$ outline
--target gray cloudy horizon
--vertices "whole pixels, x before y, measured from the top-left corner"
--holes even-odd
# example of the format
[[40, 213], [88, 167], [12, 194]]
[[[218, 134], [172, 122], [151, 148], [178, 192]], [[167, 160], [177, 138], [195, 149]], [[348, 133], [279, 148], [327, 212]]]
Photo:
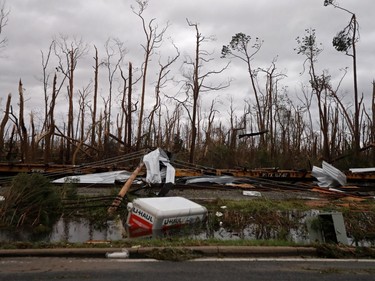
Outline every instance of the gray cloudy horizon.
[[[181, 53], [180, 59], [175, 65], [173, 76], [181, 76], [179, 70], [185, 57], [194, 55], [195, 41], [195, 31], [187, 24], [186, 19], [199, 24], [200, 33], [207, 37], [212, 36], [216, 38], [202, 47], [214, 54], [217, 69], [226, 64], [227, 60], [220, 59], [221, 46], [228, 44], [234, 34], [241, 32], [251, 36], [260, 38], [264, 41], [261, 51], [254, 57], [253, 67], [268, 68], [276, 57], [277, 72], [287, 75], [280, 83], [288, 89], [288, 94], [293, 97], [300, 91], [302, 84], [308, 84], [307, 72], [302, 75], [304, 57], [293, 51], [297, 45], [295, 37], [305, 35], [305, 29], [311, 28], [316, 30], [317, 41], [322, 43], [323, 51], [317, 63], [319, 71], [328, 70], [334, 84], [342, 78], [342, 69], [348, 67], [348, 72], [341, 86], [341, 94], [350, 96], [352, 92], [352, 59], [335, 50], [331, 43], [334, 35], [349, 23], [350, 15], [332, 7], [323, 7], [323, 0], [292, 0], [274, 1], [238, 0], [230, 1], [206, 0], [202, 1], [150, 0], [144, 16], [147, 21], [153, 18], [160, 29], [170, 23], [163, 45], [153, 57], [153, 63], [157, 64], [159, 59], [166, 61], [167, 57], [175, 55], [171, 42], [175, 44]], [[131, 5], [138, 8], [134, 0], [67, 0], [63, 1], [43, 0], [7, 0], [6, 3], [10, 10], [9, 21], [2, 35], [8, 37], [8, 44], [0, 54], [0, 105], [3, 109], [6, 96], [11, 92], [14, 104], [18, 94], [18, 80], [22, 80], [25, 89], [26, 111], [42, 112], [44, 108], [41, 78], [42, 78], [41, 52], [47, 52], [51, 41], [61, 34], [82, 39], [89, 48], [87, 55], [78, 62], [75, 90], [83, 89], [93, 78], [93, 67], [94, 45], [98, 47], [100, 57], [104, 58], [104, 44], [110, 38], [118, 38], [124, 45], [127, 50], [123, 67], [130, 61], [139, 69], [143, 58], [141, 45], [146, 41], [139, 18], [132, 12]], [[371, 0], [354, 1], [350, 0], [337, 0], [340, 5], [355, 13], [360, 26], [360, 39], [357, 46], [359, 91], [364, 94], [365, 100], [371, 100], [372, 82], [375, 78], [375, 22], [372, 18], [372, 12], [375, 7], [375, 1]], [[233, 98], [234, 105], [239, 110], [243, 110], [243, 100], [251, 98], [251, 89], [246, 68], [238, 61], [232, 60], [229, 69], [217, 78], [223, 81], [232, 80], [230, 87], [222, 91], [209, 94], [208, 101], [217, 98], [223, 106], [222, 115], [227, 114], [229, 97]], [[173, 95], [179, 90], [180, 86], [172, 84], [164, 90], [166, 94]], [[64, 114], [64, 97], [61, 95], [59, 108], [61, 112], [60, 119]], [[149, 73], [148, 81], [152, 84], [156, 78], [156, 70]], [[101, 70], [102, 80], [106, 79], [105, 69]], [[106, 91], [104, 82], [100, 94], [105, 95]], [[49, 71], [53, 71], [55, 66], [51, 65]]]

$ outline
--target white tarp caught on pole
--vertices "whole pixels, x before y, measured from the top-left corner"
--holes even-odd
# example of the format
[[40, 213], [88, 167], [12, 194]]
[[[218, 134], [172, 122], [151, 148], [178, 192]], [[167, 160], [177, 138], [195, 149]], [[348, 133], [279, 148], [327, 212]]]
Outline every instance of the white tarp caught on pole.
[[157, 149], [147, 154], [143, 157], [143, 161], [147, 169], [146, 182], [151, 184], [156, 183], [162, 183], [162, 181], [165, 177], [165, 183], [175, 183], [175, 169], [170, 163], [169, 159], [166, 153], [162, 149], [158, 148]]
[[321, 187], [330, 187], [345, 186], [347, 182], [346, 179], [346, 175], [339, 170], [328, 163], [324, 161], [323, 160], [322, 167], [323, 168], [321, 168], [314, 166], [312, 170], [312, 176], [314, 176], [318, 181], [318, 185]]

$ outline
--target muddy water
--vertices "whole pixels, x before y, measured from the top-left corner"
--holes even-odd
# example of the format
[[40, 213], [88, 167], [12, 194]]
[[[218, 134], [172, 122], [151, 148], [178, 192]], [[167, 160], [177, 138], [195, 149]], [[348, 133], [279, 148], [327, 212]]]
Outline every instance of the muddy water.
[[80, 243], [90, 241], [114, 241], [123, 239], [124, 228], [120, 220], [116, 221], [108, 221], [105, 226], [99, 228], [85, 219], [75, 220], [74, 221], [61, 219], [57, 223], [54, 227], [48, 239], [52, 242], [66, 241], [72, 243]]
[[121, 220], [113, 221], [108, 221], [105, 226], [99, 227], [85, 219], [60, 219], [54, 226], [50, 233], [42, 235], [35, 235], [25, 230], [17, 232], [13, 232], [0, 230], [0, 241], [33, 241], [79, 243], [105, 241], [113, 241], [136, 238], [149, 238], [176, 237], [186, 237], [203, 240], [210, 238], [226, 240], [251, 239], [257, 240], [262, 239], [266, 240], [275, 239], [291, 241], [300, 243], [309, 242], [305, 220], [307, 216], [312, 214], [303, 214], [291, 212], [280, 213], [276, 220], [270, 222], [270, 218], [256, 218], [253, 216], [243, 216], [242, 214], [232, 213], [219, 214], [215, 213], [209, 214], [208, 219], [204, 222], [186, 227], [167, 231], [141, 232], [135, 232], [124, 225]]
[[225, 240], [252, 239], [276, 239], [280, 238], [280, 231], [283, 231], [282, 239], [297, 242], [303, 242], [308, 240], [306, 236], [304, 220], [302, 220], [296, 225], [281, 229], [275, 226], [265, 225], [257, 223], [249, 223], [249, 221], [234, 221], [232, 217], [222, 217], [211, 214], [207, 221], [177, 229], [173, 229], [165, 232], [159, 231], [155, 231], [150, 233], [134, 232], [130, 229], [124, 226], [121, 220], [113, 221], [109, 221], [103, 226], [99, 227], [93, 223], [85, 219], [60, 219], [54, 226], [52, 230], [49, 234], [39, 235], [32, 234], [25, 230], [17, 232], [3, 231], [0, 230], [0, 241], [40, 241], [53, 243], [57, 242], [76, 243], [84, 243], [90, 241], [114, 241], [131, 238], [152, 237], [186, 237], [204, 240], [209, 238], [213, 238]]
[[17, 241], [48, 242], [53, 243], [57, 242], [78, 243], [82, 243], [90, 241], [114, 241], [123, 239], [124, 233], [124, 228], [121, 221], [108, 221], [106, 226], [98, 227], [92, 223], [85, 219], [60, 219], [53, 227], [51, 233], [36, 234], [26, 229], [18, 231], [0, 230], [0, 241]]

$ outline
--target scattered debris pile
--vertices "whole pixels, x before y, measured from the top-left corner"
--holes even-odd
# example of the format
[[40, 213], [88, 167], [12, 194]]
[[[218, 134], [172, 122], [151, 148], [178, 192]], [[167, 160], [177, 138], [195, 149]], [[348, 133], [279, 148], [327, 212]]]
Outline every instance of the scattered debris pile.
[[[294, 177], [292, 173], [286, 173], [273, 169], [269, 169], [265, 172], [259, 172], [254, 176], [248, 171], [227, 171], [210, 169], [203, 167], [193, 167], [189, 165], [185, 165], [180, 161], [171, 161], [168, 153], [158, 148], [142, 156], [139, 167], [132, 173], [124, 170], [70, 177], [55, 180], [54, 183], [62, 183], [68, 181], [72, 181], [94, 185], [100, 185], [120, 183], [124, 185], [119, 198], [119, 203], [128, 191], [139, 196], [138, 191], [153, 189], [153, 196], [165, 197], [173, 189], [218, 190], [241, 189], [243, 196], [261, 197], [262, 193], [270, 191], [287, 192], [314, 192], [319, 197], [323, 197], [327, 199], [344, 198], [355, 201], [373, 199], [375, 190], [366, 182], [353, 183], [351, 179], [356, 177], [361, 179], [374, 171], [375, 168], [358, 169], [352, 169], [346, 174], [323, 160], [321, 169], [315, 165], [310, 173], [304, 172], [302, 178]], [[349, 174], [350, 182], [347, 175]]]

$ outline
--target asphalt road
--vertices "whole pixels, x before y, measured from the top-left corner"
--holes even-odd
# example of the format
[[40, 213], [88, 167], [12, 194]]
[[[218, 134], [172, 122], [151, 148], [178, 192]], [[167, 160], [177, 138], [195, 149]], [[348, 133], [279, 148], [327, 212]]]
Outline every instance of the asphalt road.
[[356, 280], [366, 281], [375, 279], [375, 260], [320, 260], [286, 259], [282, 260], [268, 259], [218, 259], [177, 262], [146, 260], [87, 259], [68, 258], [0, 258], [0, 279], [5, 281], [34, 280], [64, 280], [68, 281], [79, 280], [150, 280], [154, 281], [177, 280], [193, 281], [198, 280], [216, 280], [220, 281], [245, 280], [301, 280], [306, 281], [317, 280], [321, 281], [332, 280], [343, 280], [347, 281]]

